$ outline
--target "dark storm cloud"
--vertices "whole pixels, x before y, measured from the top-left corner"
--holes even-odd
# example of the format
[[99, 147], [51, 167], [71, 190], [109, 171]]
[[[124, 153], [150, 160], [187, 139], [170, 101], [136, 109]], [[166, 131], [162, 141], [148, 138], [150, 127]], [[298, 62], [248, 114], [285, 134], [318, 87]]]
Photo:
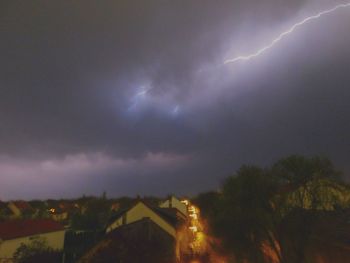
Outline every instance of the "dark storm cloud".
[[[216, 186], [222, 178], [243, 163], [256, 163], [264, 165], [287, 154], [296, 153], [329, 155], [342, 168], [350, 172], [347, 162], [350, 126], [347, 120], [350, 114], [347, 102], [350, 97], [348, 72], [350, 64], [348, 26], [350, 22], [349, 11], [340, 11], [303, 28], [259, 59], [237, 65], [217, 68], [227, 57], [250, 52], [269, 42], [276, 35], [304, 17], [334, 5], [334, 1], [282, 1], [276, 0], [254, 1], [158, 1], [2, 1], [0, 5], [0, 121], [0, 175], [8, 190], [16, 182], [28, 182], [42, 178], [55, 178], [55, 188], [49, 179], [40, 179], [46, 188], [41, 196], [95, 192], [105, 189], [115, 193], [163, 193], [167, 192], [190, 193]], [[72, 179], [68, 191], [59, 180], [68, 174]], [[36, 191], [19, 194], [20, 189], [14, 189], [12, 196], [34, 196]], [[145, 86], [149, 87], [142, 98], [135, 97]], [[39, 189], [42, 183], [35, 183], [34, 189]], [[174, 114], [173, 109], [178, 106], [179, 112]], [[48, 162], [53, 164], [47, 169]], [[200, 179], [201, 185], [195, 184]], [[60, 166], [68, 168], [55, 169]]]

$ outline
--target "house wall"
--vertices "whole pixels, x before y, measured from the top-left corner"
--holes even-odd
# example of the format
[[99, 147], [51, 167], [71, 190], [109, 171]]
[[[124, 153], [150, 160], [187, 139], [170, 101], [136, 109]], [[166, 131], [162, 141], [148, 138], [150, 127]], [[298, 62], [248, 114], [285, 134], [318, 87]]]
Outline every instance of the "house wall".
[[[164, 230], [175, 238], [176, 236], [176, 231], [174, 227], [173, 227], [144, 204], [140, 202], [126, 213], [126, 222], [124, 223], [129, 224], [135, 222], [144, 218], [149, 218], [158, 225]], [[107, 228], [107, 233], [122, 225], [123, 225], [123, 217], [121, 217], [112, 224]]]
[[179, 210], [179, 211], [185, 215], [187, 215], [187, 208], [185, 204], [181, 203], [182, 202], [173, 196], [171, 198], [163, 202], [160, 206], [162, 208], [175, 208]]
[[53, 214], [52, 213], [51, 218], [56, 221], [62, 221], [67, 219], [68, 217], [68, 213], [66, 212], [62, 212], [64, 213]]
[[[93, 263], [100, 262], [101, 258], [108, 259], [108, 262], [145, 263], [171, 263], [180, 262], [175, 260], [175, 239], [149, 218], [145, 218], [116, 229], [114, 234], [106, 237], [86, 253], [79, 261], [81, 263]], [[122, 246], [115, 245], [122, 242]]]
[[0, 263], [2, 259], [7, 259], [5, 258], [11, 259], [16, 251], [22, 243], [30, 243], [33, 239], [34, 238], [38, 237], [43, 238], [47, 241], [48, 246], [56, 250], [63, 250], [64, 244], [64, 240], [65, 232], [63, 229], [62, 231], [58, 231], [54, 232], [31, 236], [13, 239], [11, 240], [0, 240]]
[[13, 213], [14, 217], [19, 217], [21, 216], [21, 212], [13, 202], [9, 202], [11, 203], [8, 203], [8, 207], [11, 211]]

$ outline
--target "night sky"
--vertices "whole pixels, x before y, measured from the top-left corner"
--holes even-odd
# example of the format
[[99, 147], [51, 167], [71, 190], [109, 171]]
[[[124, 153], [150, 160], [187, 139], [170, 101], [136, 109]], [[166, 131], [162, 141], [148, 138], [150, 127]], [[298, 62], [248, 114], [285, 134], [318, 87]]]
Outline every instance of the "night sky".
[[252, 53], [270, 43], [279, 34], [304, 18], [348, 1], [344, 0], [145, 0], [61, 0], [57, 1], [1, 0], [0, 7], [0, 199], [77, 197], [83, 195], [100, 195], [105, 190], [108, 196], [135, 195], [165, 195], [169, 193], [190, 195], [211, 189], [217, 189], [225, 177], [233, 173], [243, 164], [269, 165], [280, 158], [295, 154], [328, 156], [350, 180], [350, 7], [340, 9], [300, 27], [269, 50], [254, 59], [224, 65], [224, 60]]

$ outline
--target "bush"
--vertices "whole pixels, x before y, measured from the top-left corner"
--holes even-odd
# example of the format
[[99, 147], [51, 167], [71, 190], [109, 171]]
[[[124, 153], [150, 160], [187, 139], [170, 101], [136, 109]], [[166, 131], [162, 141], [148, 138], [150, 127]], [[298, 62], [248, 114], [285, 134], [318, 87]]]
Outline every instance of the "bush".
[[57, 263], [61, 262], [61, 252], [55, 250], [48, 246], [46, 239], [38, 237], [38, 238], [33, 239], [30, 243], [26, 244], [22, 243], [16, 251], [14, 255], [14, 259], [16, 263], [46, 263], [48, 262], [53, 263]]

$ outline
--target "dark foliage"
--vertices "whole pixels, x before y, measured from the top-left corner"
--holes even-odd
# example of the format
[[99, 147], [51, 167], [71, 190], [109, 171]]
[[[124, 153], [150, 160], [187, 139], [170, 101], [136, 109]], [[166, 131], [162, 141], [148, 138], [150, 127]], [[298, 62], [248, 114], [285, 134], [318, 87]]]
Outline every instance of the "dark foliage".
[[[349, 193], [349, 188], [341, 180], [340, 174], [335, 168], [329, 159], [321, 157], [306, 157], [294, 155], [280, 160], [270, 168], [264, 169], [254, 166], [243, 166], [234, 175], [227, 178], [224, 182], [220, 192], [212, 192], [201, 194], [195, 198], [196, 204], [200, 207], [208, 221], [213, 235], [221, 240], [228, 254], [232, 254], [239, 260], [247, 260], [251, 262], [268, 262], [262, 249], [262, 245], [268, 245], [274, 252], [281, 262], [306, 262], [306, 249], [314, 240], [313, 226], [320, 221], [320, 213], [330, 213], [329, 209], [346, 209], [346, 206], [334, 192], [338, 190], [340, 194]], [[292, 194], [298, 198], [290, 199]]]
[[62, 252], [54, 250], [48, 246], [46, 240], [41, 238], [37, 238], [33, 240], [28, 244], [23, 244], [15, 251], [14, 258], [16, 263], [46, 263], [48, 262], [53, 263], [58, 263], [62, 262]]

